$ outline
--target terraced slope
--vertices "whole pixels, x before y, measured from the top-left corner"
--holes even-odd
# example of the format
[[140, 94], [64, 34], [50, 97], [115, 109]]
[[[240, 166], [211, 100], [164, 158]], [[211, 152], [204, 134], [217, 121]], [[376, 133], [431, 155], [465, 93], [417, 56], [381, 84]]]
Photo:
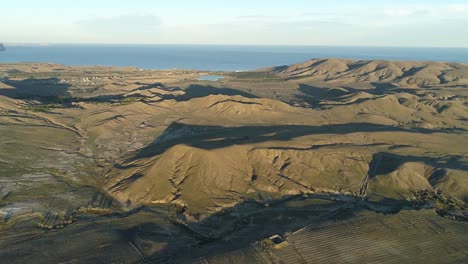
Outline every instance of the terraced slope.
[[374, 213], [365, 212], [357, 215], [351, 219], [337, 223], [331, 223], [325, 226], [318, 226], [313, 224], [292, 234], [287, 237], [288, 246], [272, 251], [285, 263], [318, 263], [329, 262], [352, 263], [368, 262], [389, 263], [422, 262], [433, 263], [459, 263], [465, 261], [468, 253], [467, 246], [468, 233], [465, 225], [458, 225], [449, 220], [442, 219], [427, 211], [419, 212], [403, 211], [397, 214], [384, 217]]

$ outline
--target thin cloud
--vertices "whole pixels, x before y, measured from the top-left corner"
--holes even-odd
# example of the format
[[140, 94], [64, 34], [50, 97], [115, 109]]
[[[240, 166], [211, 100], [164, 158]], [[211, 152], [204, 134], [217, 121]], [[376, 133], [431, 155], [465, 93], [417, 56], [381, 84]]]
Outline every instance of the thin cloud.
[[449, 13], [460, 14], [468, 13], [468, 4], [450, 4], [452, 5], [448, 5], [447, 8], [446, 8]]
[[162, 24], [161, 20], [158, 16], [150, 15], [125, 15], [121, 16], [106, 18], [96, 18], [84, 20], [77, 23], [81, 28], [83, 30], [87, 33], [103, 35], [113, 35], [117, 34], [128, 35], [137, 35], [141, 34], [154, 33], [158, 32]]
[[419, 15], [426, 15], [430, 13], [430, 11], [426, 9], [415, 8], [401, 7], [399, 8], [393, 8], [385, 10], [384, 9], [384, 13], [386, 16], [395, 17], [405, 17]]
[[449, 17], [455, 15], [468, 15], [468, 4], [451, 4], [447, 5], [441, 4], [443, 5], [419, 5], [401, 6], [389, 7], [384, 10], [384, 15], [392, 17], [422, 17], [426, 16], [439, 17]]
[[284, 18], [287, 16], [277, 16], [259, 15], [244, 15], [242, 16], [238, 16], [237, 19], [256, 20], [273, 19]]
[[259, 23], [263, 23], [266, 25], [274, 24], [295, 23], [303, 23], [307, 24], [313, 22], [326, 22], [337, 23], [346, 21], [346, 19], [353, 16], [347, 14], [339, 15], [327, 12], [306, 12], [308, 13], [292, 14], [287, 16], [285, 15], [281, 16], [257, 15], [249, 15], [239, 16], [235, 19], [240, 22], [250, 22], [254, 21]]

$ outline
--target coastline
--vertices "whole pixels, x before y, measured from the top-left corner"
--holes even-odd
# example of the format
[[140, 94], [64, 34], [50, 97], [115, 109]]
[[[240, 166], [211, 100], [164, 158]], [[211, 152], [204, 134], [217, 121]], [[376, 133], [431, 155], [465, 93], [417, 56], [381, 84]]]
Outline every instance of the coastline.
[[167, 70], [180, 69], [192, 69], [208, 71], [249, 71], [267, 67], [294, 64], [314, 58], [327, 58], [359, 60], [412, 61], [468, 63], [468, 48], [406, 48], [384, 47], [335, 47], [313, 46], [230, 46], [204, 45], [67, 45], [63, 44], [57, 45], [52, 45], [45, 46], [8, 46], [8, 50], [0, 55], [0, 63], [32, 62], [37, 63], [54, 63], [72, 66], [86, 66], [101, 65], [105, 67], [136, 67], [142, 69]]

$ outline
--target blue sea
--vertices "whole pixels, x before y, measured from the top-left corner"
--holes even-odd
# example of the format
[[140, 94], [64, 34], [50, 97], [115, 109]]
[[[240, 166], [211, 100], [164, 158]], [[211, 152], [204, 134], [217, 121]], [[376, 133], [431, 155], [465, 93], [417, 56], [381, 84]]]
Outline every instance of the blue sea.
[[388, 47], [342, 47], [320, 46], [227, 46], [205, 45], [51, 45], [45, 46], [32, 45], [28, 46], [6, 46], [7, 50], [0, 53], [0, 63], [29, 62], [49, 62], [70, 65], [133, 66], [144, 69], [172, 69], [176, 68], [221, 71], [237, 71], [258, 69], [264, 67], [286, 65], [301, 62], [315, 58], [381, 59], [388, 60], [413, 60], [455, 62], [463, 62], [468, 63], [468, 48], [410, 48]]

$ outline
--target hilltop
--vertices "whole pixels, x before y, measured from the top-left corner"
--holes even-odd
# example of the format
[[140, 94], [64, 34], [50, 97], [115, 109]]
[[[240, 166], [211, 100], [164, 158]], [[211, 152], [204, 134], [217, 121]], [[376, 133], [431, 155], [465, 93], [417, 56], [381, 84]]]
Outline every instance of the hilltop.
[[347, 83], [378, 82], [407, 87], [423, 87], [440, 86], [445, 87], [468, 84], [468, 65], [461, 63], [426, 62], [408, 61], [358, 60], [327, 59], [314, 59], [306, 62], [287, 66], [275, 67], [264, 69], [289, 79], [296, 79], [321, 81], [338, 83], [342, 82]]

